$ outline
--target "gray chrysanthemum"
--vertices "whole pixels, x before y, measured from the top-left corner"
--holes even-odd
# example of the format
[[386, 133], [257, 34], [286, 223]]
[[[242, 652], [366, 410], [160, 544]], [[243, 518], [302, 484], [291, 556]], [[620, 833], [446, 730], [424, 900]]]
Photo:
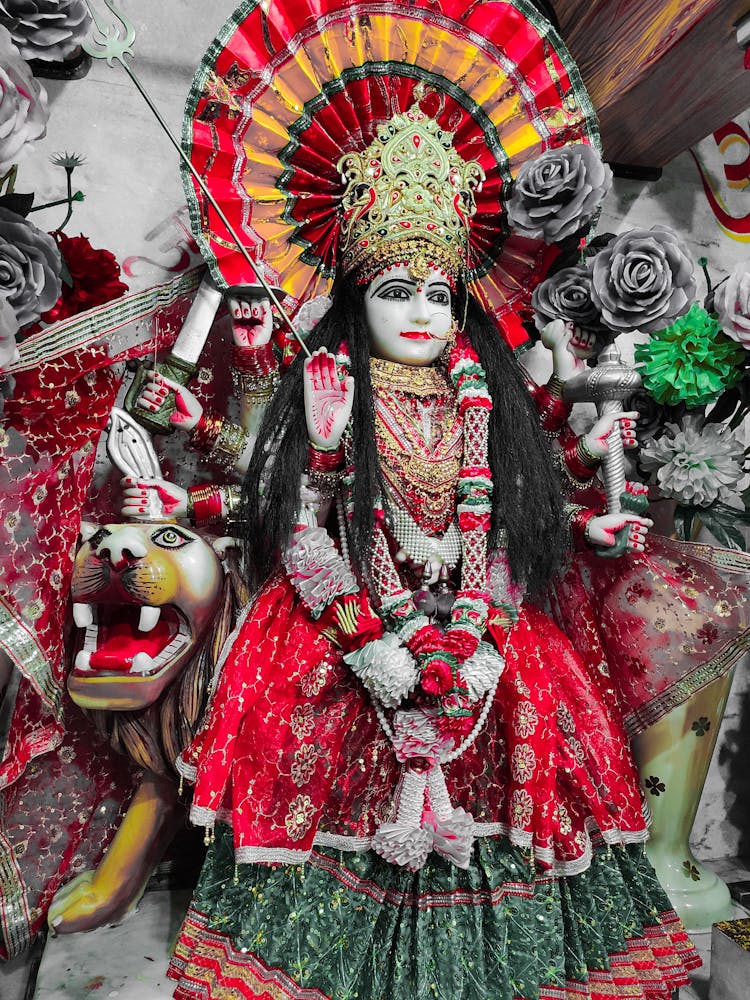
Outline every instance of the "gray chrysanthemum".
[[0, 208], [0, 292], [14, 308], [18, 323], [21, 328], [35, 321], [55, 304], [61, 292], [61, 265], [60, 254], [53, 238], [22, 217], [5, 209]]
[[579, 266], [562, 269], [541, 282], [534, 290], [532, 297], [532, 306], [535, 311], [535, 324], [540, 331], [549, 321], [559, 318], [580, 328], [595, 331], [600, 330], [602, 326], [600, 313], [592, 298], [592, 282], [591, 275], [587, 268]]
[[0, 24], [0, 175], [16, 162], [25, 146], [45, 135], [48, 115], [46, 90], [34, 79], [28, 66], [14, 44], [8, 31]]
[[74, 53], [89, 32], [91, 18], [84, 0], [0, 0], [0, 21], [10, 32], [16, 45], [25, 59], [38, 59], [48, 61], [61, 61]]
[[612, 172], [593, 147], [583, 144], [574, 144], [547, 151], [535, 160], [525, 163], [518, 172], [512, 194], [507, 204], [508, 219], [512, 228], [519, 234], [544, 241], [549, 244], [561, 241], [577, 232], [592, 220], [612, 183]]
[[726, 501], [737, 494], [744, 472], [744, 442], [737, 434], [715, 424], [708, 424], [701, 428], [689, 424], [684, 427], [668, 423], [661, 438], [645, 444], [640, 455], [640, 462], [646, 470], [652, 473], [652, 481], [658, 485], [664, 496], [672, 498], [683, 504], [705, 507], [716, 501]]
[[689, 310], [695, 299], [697, 287], [693, 265], [675, 232], [665, 227], [654, 227], [650, 230], [636, 229], [622, 234], [596, 255], [589, 263], [592, 275], [592, 297], [600, 310], [604, 323], [616, 332], [639, 330], [648, 334], [666, 328]]

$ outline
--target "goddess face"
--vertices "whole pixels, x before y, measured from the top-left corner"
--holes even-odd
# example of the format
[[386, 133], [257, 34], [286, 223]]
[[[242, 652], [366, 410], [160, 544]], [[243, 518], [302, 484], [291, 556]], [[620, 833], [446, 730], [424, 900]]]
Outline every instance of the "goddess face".
[[452, 326], [451, 289], [447, 279], [436, 270], [432, 270], [424, 282], [414, 281], [405, 265], [389, 267], [383, 275], [379, 275], [372, 280], [365, 295], [365, 315], [370, 338], [370, 353], [374, 357], [414, 366], [425, 366], [434, 362], [443, 351]]

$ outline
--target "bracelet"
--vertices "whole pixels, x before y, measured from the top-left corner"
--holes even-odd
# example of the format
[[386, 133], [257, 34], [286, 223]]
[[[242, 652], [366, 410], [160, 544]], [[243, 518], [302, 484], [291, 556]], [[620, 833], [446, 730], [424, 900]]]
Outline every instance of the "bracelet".
[[269, 374], [259, 375], [251, 374], [232, 368], [232, 377], [233, 391], [235, 396], [242, 397], [254, 404], [266, 403], [273, 395], [278, 387], [280, 380], [278, 371], [273, 371]]
[[593, 453], [587, 444], [585, 435], [581, 435], [577, 440], [576, 445], [578, 455], [583, 464], [595, 469], [600, 464], [601, 458]]
[[205, 527], [220, 523], [223, 519], [222, 493], [220, 488], [213, 484], [188, 487], [187, 517], [193, 522], [196, 527]]
[[581, 438], [574, 438], [567, 440], [563, 446], [562, 450], [563, 458], [563, 463], [566, 472], [577, 481], [587, 485], [591, 479], [595, 474], [596, 469], [590, 462], [584, 461], [580, 453], [580, 444]]
[[344, 451], [341, 445], [332, 450], [323, 449], [311, 443], [308, 449], [308, 469], [321, 472], [333, 472], [343, 463]]
[[209, 453], [208, 457], [228, 470], [234, 466], [247, 445], [249, 434], [242, 426], [223, 419], [219, 433], [212, 448]]
[[593, 509], [574, 504], [566, 505], [566, 512], [569, 518], [570, 529], [574, 544], [577, 549], [582, 549], [592, 544], [589, 537], [589, 522], [597, 515], [597, 511]]
[[548, 390], [547, 386], [537, 386], [532, 391], [532, 396], [540, 418], [542, 429], [546, 432], [553, 434], [559, 432], [566, 421], [572, 409], [571, 405], [552, 395]]
[[266, 377], [278, 372], [278, 364], [273, 349], [272, 342], [256, 347], [252, 347], [233, 344], [232, 351], [232, 368], [239, 373], [257, 377]]
[[239, 486], [235, 485], [224, 485], [220, 487], [225, 513], [225, 520], [229, 523], [238, 523], [241, 504], [241, 490]]
[[214, 447], [222, 429], [224, 418], [213, 410], [206, 408], [190, 434], [190, 441], [191, 447], [200, 452], [209, 453]]
[[343, 470], [324, 471], [312, 468], [310, 468], [307, 473], [308, 486], [319, 493], [322, 499], [329, 499], [335, 495], [343, 475]]
[[561, 401], [563, 397], [563, 390], [564, 382], [557, 374], [553, 373], [548, 380], [545, 387], [547, 393], [553, 398]]

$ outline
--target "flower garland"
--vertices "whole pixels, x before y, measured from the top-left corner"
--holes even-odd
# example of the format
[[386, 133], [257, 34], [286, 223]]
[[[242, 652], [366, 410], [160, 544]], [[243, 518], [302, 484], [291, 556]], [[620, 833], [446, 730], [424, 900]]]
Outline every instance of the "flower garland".
[[[459, 412], [464, 420], [464, 457], [458, 485], [458, 522], [462, 545], [461, 585], [444, 632], [416, 607], [413, 594], [402, 587], [384, 529], [385, 515], [382, 503], [376, 505], [371, 589], [389, 637], [372, 639], [347, 652], [346, 661], [385, 707], [395, 708], [409, 694], [428, 707], [441, 734], [459, 741], [471, 731], [473, 724], [472, 704], [490, 687], [502, 667], [502, 658], [486, 643], [480, 643], [486, 629], [490, 606], [488, 586], [487, 537], [490, 528], [492, 485], [487, 449], [491, 401], [484, 371], [466, 335], [461, 333], [449, 357], [448, 375], [457, 392]], [[351, 515], [353, 478], [351, 471], [343, 480], [348, 489], [347, 508]]]

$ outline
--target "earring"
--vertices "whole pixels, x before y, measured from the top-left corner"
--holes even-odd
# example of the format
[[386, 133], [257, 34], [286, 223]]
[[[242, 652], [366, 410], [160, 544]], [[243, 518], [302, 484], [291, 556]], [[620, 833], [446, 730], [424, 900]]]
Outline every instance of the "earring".
[[453, 318], [451, 326], [446, 336], [445, 340], [446, 346], [445, 351], [449, 352], [455, 345], [458, 329], [457, 319]]

